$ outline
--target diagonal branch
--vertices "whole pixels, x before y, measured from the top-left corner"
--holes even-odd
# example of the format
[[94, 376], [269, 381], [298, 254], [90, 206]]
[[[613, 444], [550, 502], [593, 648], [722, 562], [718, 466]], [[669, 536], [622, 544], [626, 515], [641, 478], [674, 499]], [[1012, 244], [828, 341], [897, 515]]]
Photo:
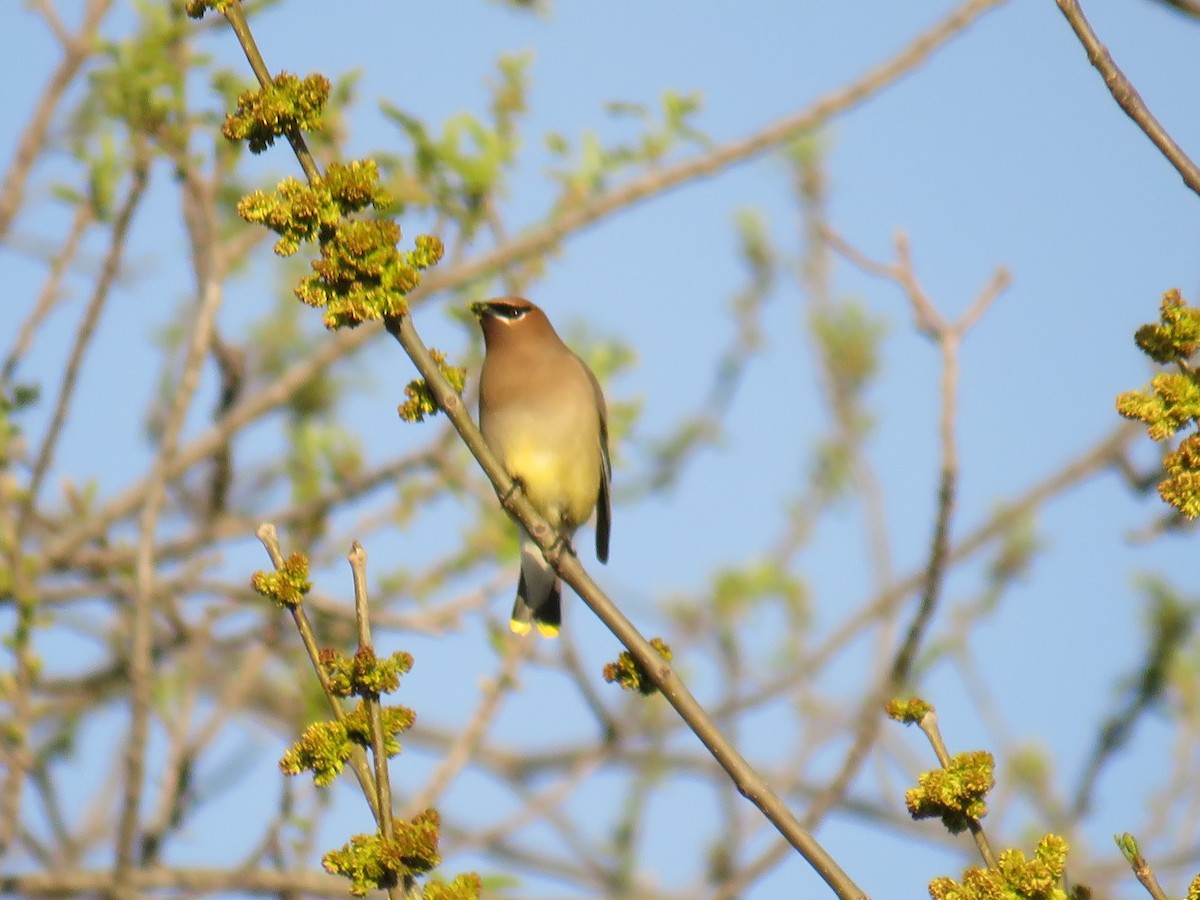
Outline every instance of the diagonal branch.
[[562, 238], [640, 201], [762, 155], [866, 101], [921, 65], [933, 52], [971, 25], [978, 17], [1006, 0], [968, 0], [919, 36], [889, 60], [874, 67], [854, 81], [815, 100], [810, 106], [746, 137], [725, 143], [702, 155], [665, 168], [656, 169], [560, 213], [546, 223], [520, 235], [511, 242], [441, 274], [436, 271], [424, 276], [423, 287], [426, 291], [438, 291], [493, 274], [515, 258], [523, 258], [552, 250]]
[[486, 445], [479, 430], [418, 335], [408, 315], [387, 320], [388, 330], [400, 343], [426, 381], [438, 403], [492, 483], [503, 506], [518, 521], [542, 551], [547, 560], [631, 654], [666, 699], [735, 782], [740, 792], [760, 809], [792, 847], [802, 855], [840, 898], [866, 898], [862, 892], [727, 738], [671, 668], [602, 590], [596, 585], [575, 555], [565, 551], [555, 532], [520, 491], [514, 490], [513, 482]]
[[1058, 6], [1086, 50], [1089, 61], [1100, 73], [1114, 99], [1178, 171], [1184, 182], [1194, 192], [1200, 195], [1200, 170], [1148, 109], [1138, 92], [1114, 61], [1106, 46], [1101, 42], [1084, 15], [1078, 0], [1056, 0]]

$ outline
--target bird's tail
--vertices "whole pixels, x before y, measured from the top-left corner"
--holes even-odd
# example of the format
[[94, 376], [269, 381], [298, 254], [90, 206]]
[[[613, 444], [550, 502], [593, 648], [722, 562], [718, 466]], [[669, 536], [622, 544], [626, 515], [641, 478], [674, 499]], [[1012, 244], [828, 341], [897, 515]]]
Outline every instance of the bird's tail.
[[510, 620], [510, 630], [519, 635], [526, 635], [534, 626], [542, 637], [553, 638], [559, 634], [562, 619], [561, 606], [561, 582], [553, 568], [545, 560], [541, 551], [533, 541], [522, 535], [520, 575], [517, 593]]

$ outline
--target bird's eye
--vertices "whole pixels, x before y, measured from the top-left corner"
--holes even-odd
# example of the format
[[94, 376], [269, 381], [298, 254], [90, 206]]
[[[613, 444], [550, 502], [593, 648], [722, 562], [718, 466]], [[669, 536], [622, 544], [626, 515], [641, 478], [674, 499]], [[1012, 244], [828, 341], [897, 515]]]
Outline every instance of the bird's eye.
[[527, 310], [518, 306], [506, 304], [493, 304], [491, 308], [493, 312], [497, 317], [513, 321], [519, 320], [526, 314]]

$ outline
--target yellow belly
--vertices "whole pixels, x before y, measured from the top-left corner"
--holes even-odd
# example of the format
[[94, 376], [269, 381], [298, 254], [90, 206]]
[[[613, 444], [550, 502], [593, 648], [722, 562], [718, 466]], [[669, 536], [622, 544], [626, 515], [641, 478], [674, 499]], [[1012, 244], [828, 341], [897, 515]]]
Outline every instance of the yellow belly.
[[598, 442], [593, 449], [583, 446], [570, 446], [572, 441], [551, 451], [541, 442], [513, 442], [502, 454], [506, 470], [523, 483], [527, 497], [537, 510], [556, 527], [560, 527], [567, 518], [572, 526], [582, 525], [591, 514], [598, 495], [600, 467]]

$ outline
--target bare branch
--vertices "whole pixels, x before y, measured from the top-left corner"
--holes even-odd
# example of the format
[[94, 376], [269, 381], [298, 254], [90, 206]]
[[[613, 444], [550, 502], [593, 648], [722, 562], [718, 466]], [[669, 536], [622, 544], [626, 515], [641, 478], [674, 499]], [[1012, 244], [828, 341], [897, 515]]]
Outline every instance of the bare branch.
[[591, 578], [573, 553], [566, 552], [554, 531], [521, 492], [513, 490], [513, 482], [486, 445], [478, 429], [417, 334], [408, 316], [388, 321], [387, 326], [420, 371], [441, 408], [490, 479], [502, 504], [539, 546], [547, 560], [636, 659], [654, 684], [736, 783], [740, 792], [759, 808], [792, 846], [807, 860], [839, 897], [866, 897], [857, 886], [800, 822], [727, 738], [671, 668]]
[[1200, 194], [1200, 171], [1188, 156], [1150, 111], [1133, 85], [1118, 67], [1106, 47], [1100, 40], [1085, 17], [1078, 0], [1056, 0], [1060, 9], [1085, 49], [1089, 60], [1102, 76], [1111, 94], [1118, 104], [1177, 170], [1186, 185], [1195, 193]]
[[111, 5], [111, 0], [90, 0], [80, 29], [67, 46], [66, 54], [48, 81], [35, 107], [34, 115], [18, 141], [16, 155], [0, 187], [0, 241], [4, 240], [21, 205], [33, 165], [44, 149], [55, 112], [68, 88], [78, 75], [82, 66], [95, 50], [94, 40], [100, 24]]

